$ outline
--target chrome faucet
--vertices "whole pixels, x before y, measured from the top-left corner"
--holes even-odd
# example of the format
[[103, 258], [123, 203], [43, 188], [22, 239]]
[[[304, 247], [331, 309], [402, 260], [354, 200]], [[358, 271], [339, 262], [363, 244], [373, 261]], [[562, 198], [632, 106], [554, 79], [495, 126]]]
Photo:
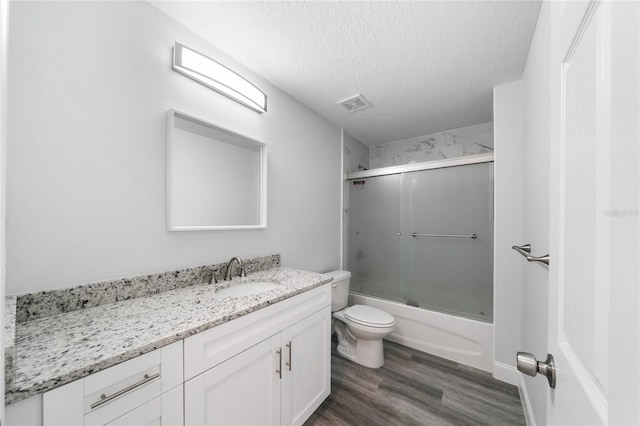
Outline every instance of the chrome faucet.
[[225, 281], [230, 280], [232, 275], [231, 270], [232, 265], [235, 260], [238, 264], [240, 268], [240, 276], [242, 277], [246, 277], [246, 274], [242, 259], [238, 257], [235, 256], [231, 258], [231, 259], [227, 265], [226, 273], [224, 279]]

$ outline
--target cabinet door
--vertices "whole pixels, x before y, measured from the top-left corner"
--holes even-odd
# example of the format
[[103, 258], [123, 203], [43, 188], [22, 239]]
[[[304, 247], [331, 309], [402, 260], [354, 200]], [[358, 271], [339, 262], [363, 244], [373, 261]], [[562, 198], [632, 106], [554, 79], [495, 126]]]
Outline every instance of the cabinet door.
[[330, 305], [288, 328], [282, 332], [283, 357], [284, 361], [283, 384], [282, 425], [301, 425], [315, 411], [330, 393], [330, 338], [331, 316]]
[[186, 382], [185, 387], [185, 425], [280, 425], [281, 389], [280, 372], [284, 366], [280, 344], [280, 333], [265, 340]]
[[183, 424], [183, 386], [181, 385], [159, 396], [111, 422], [106, 426], [129, 426], [134, 425], [157, 426], [178, 426]]

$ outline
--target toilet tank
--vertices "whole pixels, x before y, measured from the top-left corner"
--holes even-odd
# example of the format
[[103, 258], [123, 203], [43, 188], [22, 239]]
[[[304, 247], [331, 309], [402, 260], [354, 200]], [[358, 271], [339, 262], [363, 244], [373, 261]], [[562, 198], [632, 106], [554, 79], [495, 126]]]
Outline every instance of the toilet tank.
[[347, 306], [351, 273], [349, 271], [337, 270], [324, 274], [333, 277], [332, 286], [332, 312], [339, 311]]

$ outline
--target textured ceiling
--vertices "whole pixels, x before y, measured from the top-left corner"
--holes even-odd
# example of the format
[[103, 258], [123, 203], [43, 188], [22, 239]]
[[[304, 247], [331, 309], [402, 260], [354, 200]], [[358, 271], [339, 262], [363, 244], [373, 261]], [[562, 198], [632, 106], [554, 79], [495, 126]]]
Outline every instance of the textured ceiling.
[[[299, 1], [293, 2], [151, 1], [151, 3], [266, 79], [366, 144], [373, 145], [485, 122], [492, 120], [492, 87], [521, 77], [540, 6], [540, 1], [523, 1], [333, 2]], [[374, 107], [351, 114], [336, 102], [357, 94], [363, 94]]]

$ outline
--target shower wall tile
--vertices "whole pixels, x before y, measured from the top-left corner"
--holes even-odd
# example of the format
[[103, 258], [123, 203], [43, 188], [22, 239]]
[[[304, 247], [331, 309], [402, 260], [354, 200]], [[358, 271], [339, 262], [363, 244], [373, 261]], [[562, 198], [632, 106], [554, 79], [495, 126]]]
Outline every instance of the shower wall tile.
[[481, 124], [460, 128], [413, 138], [379, 145], [371, 147], [369, 151], [370, 155], [369, 164], [371, 168], [375, 168], [454, 158], [493, 152], [493, 122]]

